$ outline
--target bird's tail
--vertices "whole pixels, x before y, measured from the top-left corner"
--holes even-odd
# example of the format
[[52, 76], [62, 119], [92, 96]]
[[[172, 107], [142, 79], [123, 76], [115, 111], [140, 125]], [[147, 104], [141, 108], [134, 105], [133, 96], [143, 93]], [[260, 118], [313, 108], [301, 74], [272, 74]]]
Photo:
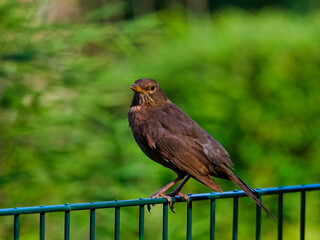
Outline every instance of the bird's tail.
[[256, 191], [249, 186], [242, 180], [234, 174], [233, 174], [228, 178], [232, 181], [244, 191], [251, 199], [255, 201], [257, 205], [261, 207], [266, 213], [274, 219], [276, 220], [276, 219], [268, 210], [259, 200], [255, 195], [256, 193], [257, 195]]

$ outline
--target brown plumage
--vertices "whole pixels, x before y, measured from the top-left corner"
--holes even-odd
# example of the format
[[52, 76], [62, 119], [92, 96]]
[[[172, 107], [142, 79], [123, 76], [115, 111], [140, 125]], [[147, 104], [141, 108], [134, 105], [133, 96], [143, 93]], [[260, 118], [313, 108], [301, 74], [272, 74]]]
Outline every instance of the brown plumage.
[[[220, 143], [211, 136], [177, 106], [170, 101], [162, 90], [159, 84], [154, 79], [138, 79], [131, 87], [134, 92], [132, 103], [128, 114], [129, 124], [131, 128], [135, 139], [141, 149], [148, 157], [164, 166], [173, 170], [177, 173], [178, 177], [150, 197], [155, 198], [159, 196], [166, 197], [173, 207], [170, 197], [178, 195], [187, 199], [187, 196], [181, 193], [180, 190], [190, 177], [195, 179], [215, 191], [222, 192], [220, 187], [210, 176], [231, 180], [237, 185], [263, 209], [268, 215], [273, 216], [258, 199], [255, 195], [255, 191], [234, 174], [231, 170], [233, 165], [227, 152]], [[176, 190], [166, 196], [164, 192], [174, 184], [183, 179], [185, 179]]]

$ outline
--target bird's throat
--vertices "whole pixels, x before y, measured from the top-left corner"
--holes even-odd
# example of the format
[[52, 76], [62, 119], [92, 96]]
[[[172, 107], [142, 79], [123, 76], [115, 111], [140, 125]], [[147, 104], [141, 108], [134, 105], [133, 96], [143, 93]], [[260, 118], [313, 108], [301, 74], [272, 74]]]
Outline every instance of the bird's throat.
[[134, 107], [137, 109], [140, 108], [140, 109], [148, 106], [151, 104], [150, 97], [147, 96], [143, 93], [137, 93], [135, 92], [132, 100], [131, 107], [131, 108]]

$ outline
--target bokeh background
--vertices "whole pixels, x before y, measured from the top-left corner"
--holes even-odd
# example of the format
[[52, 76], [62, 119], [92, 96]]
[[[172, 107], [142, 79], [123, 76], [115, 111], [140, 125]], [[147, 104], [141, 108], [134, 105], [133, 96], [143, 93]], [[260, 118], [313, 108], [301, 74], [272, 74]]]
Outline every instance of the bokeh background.
[[[225, 146], [235, 164], [236, 173], [254, 188], [304, 184], [320, 182], [320, 14], [318, 1], [204, 1], [178, 1], [36, 0], [0, 0], [0, 208], [140, 198], [149, 196], [175, 177], [174, 173], [151, 161], [138, 148], [128, 126], [127, 116], [132, 96], [129, 86], [137, 79], [147, 77], [157, 79], [169, 98], [180, 107]], [[299, 239], [299, 194], [287, 194], [284, 199], [284, 239]], [[239, 239], [254, 239], [255, 205], [250, 199], [240, 198]], [[320, 193], [312, 192], [307, 194], [307, 239], [319, 239]], [[230, 239], [232, 227], [232, 200], [218, 200], [216, 239]], [[193, 239], [209, 239], [209, 202], [196, 203], [193, 212]], [[121, 239], [138, 239], [138, 208], [126, 208], [121, 211]], [[185, 239], [185, 203], [176, 205], [176, 214], [169, 214], [169, 239]], [[97, 215], [96, 239], [113, 239], [113, 210], [98, 210]], [[71, 239], [88, 239], [89, 213], [74, 212], [71, 217]], [[162, 207], [153, 208], [153, 215], [146, 214], [145, 239], [161, 239]], [[63, 213], [47, 214], [46, 234], [48, 239], [63, 239]], [[38, 215], [21, 216], [21, 239], [38, 239]], [[263, 213], [262, 239], [275, 239], [277, 223]], [[0, 239], [11, 239], [12, 219], [3, 216], [0, 220]], [[197, 193], [211, 191], [192, 179], [185, 187], [184, 192]], [[272, 213], [277, 214], [277, 197], [267, 196], [262, 200]], [[229, 182], [217, 180], [226, 192], [236, 187]]]

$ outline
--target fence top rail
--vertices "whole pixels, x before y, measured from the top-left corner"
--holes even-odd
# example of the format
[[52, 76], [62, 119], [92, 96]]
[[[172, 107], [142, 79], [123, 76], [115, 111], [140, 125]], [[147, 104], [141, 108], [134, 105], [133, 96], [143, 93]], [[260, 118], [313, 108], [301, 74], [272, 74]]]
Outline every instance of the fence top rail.
[[[106, 201], [100, 202], [80, 203], [70, 204], [68, 203], [60, 205], [37, 206], [29, 207], [20, 207], [12, 208], [0, 209], [0, 216], [14, 215], [21, 214], [28, 214], [48, 212], [59, 212], [63, 211], [84, 210], [121, 207], [136, 206], [151, 204], [162, 204], [168, 201], [164, 198], [158, 198], [154, 199], [148, 198], [139, 198], [141, 199], [124, 200]], [[301, 192], [304, 191], [320, 190], [320, 183], [314, 183], [316, 184], [311, 184], [292, 186], [282, 186], [269, 188], [257, 189], [255, 191], [260, 195], [269, 195], [281, 193]], [[247, 195], [241, 190], [234, 189], [234, 191], [230, 191], [221, 193], [217, 193], [213, 192], [200, 194], [188, 195], [190, 201], [196, 201], [203, 200], [225, 198], [240, 197], [244, 197]], [[171, 198], [173, 202], [181, 202], [185, 201], [181, 196]]]

